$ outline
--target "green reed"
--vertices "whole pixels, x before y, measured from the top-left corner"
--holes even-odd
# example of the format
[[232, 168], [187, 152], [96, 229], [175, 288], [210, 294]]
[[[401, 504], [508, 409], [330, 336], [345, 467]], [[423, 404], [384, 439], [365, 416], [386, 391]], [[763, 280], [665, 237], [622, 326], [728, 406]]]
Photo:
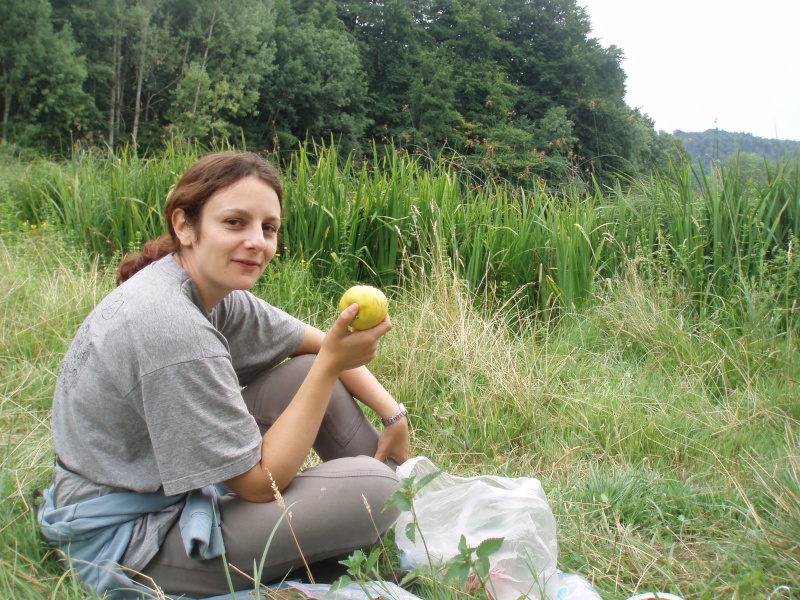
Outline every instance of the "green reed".
[[[466, 475], [481, 473], [540, 477], [559, 523], [559, 567], [589, 576], [607, 600], [621, 600], [650, 588], [689, 598], [790, 598], [800, 587], [797, 541], [800, 528], [800, 466], [797, 340], [800, 268], [797, 250], [798, 170], [795, 161], [767, 166], [763, 181], [735, 181], [737, 166], [706, 172], [676, 164], [673, 172], [633, 185], [558, 196], [544, 189], [520, 190], [495, 182], [472, 186], [446, 163], [425, 164], [417, 157], [396, 154], [362, 162], [336, 156], [330, 148], [297, 155], [287, 173], [286, 255], [271, 268], [255, 292], [322, 328], [331, 322], [333, 309], [319, 278], [379, 277], [394, 263], [393, 331], [370, 368], [412, 415], [414, 454], [429, 456], [446, 471]], [[55, 226], [56, 213], [42, 209], [48, 228], [6, 219], [18, 196], [10, 194], [40, 172], [43, 180], [65, 173], [79, 180], [81, 190], [92, 190], [90, 174], [111, 168], [98, 156], [95, 166], [37, 165], [18, 181], [0, 187], [0, 311], [0, 432], [0, 516], [0, 596], [19, 598], [87, 598], [76, 581], [64, 575], [38, 535], [29, 492], [50, 482], [53, 458], [47, 418], [59, 361], [84, 316], [113, 285], [113, 270]], [[181, 172], [153, 156], [146, 169]], [[552, 321], [540, 319], [530, 308], [558, 308]], [[434, 593], [446, 599], [460, 596], [440, 586]], [[36, 199], [45, 208], [53, 201], [46, 194]], [[126, 194], [141, 198], [132, 183]]]
[[16, 184], [10, 192], [16, 199], [18, 215], [21, 220], [36, 224], [50, 221], [64, 226], [78, 245], [93, 254], [108, 256], [129, 250], [142, 240], [152, 239], [164, 233], [163, 207], [170, 191], [183, 171], [200, 156], [200, 149], [195, 145], [172, 143], [165, 146], [164, 151], [155, 159], [141, 158], [130, 148], [124, 148], [114, 155], [91, 152], [76, 154], [72, 160], [61, 163], [34, 163], [28, 167], [27, 177]]
[[[652, 277], [672, 276], [688, 286], [698, 307], [713, 309], [744, 289], [758, 289], [782, 268], [778, 253], [791, 254], [789, 242], [800, 232], [800, 159], [765, 164], [761, 181], [744, 180], [738, 163], [709, 170], [686, 163], [674, 165], [670, 172], [641, 181], [620, 182], [613, 188], [592, 187], [558, 192], [541, 185], [527, 190], [488, 178], [482, 182], [466, 177], [454, 161], [374, 148], [372, 158], [341, 157], [334, 146], [303, 146], [284, 163], [284, 218], [280, 259], [297, 258], [313, 275], [344, 286], [358, 280], [390, 288], [419, 268], [429, 273], [434, 255], [446, 256], [475, 290], [499, 290], [538, 310], [576, 307], [592, 297], [598, 282], [614, 277], [628, 261], [645, 260]], [[33, 164], [22, 179], [9, 183], [9, 196], [16, 199], [19, 219], [35, 225], [48, 220], [65, 225], [79, 247], [106, 257], [123, 252], [164, 232], [162, 207], [181, 172], [205, 151], [196, 145], [169, 142], [162, 153], [145, 159], [126, 149], [113, 156], [93, 153], [80, 154], [69, 162]], [[784, 307], [797, 300], [797, 286], [783, 285]]]

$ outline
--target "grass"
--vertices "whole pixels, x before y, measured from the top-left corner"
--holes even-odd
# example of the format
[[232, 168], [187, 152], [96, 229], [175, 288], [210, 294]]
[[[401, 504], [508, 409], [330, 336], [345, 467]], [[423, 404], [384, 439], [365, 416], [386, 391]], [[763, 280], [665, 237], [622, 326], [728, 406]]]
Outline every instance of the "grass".
[[[467, 179], [457, 162], [395, 152], [378, 153], [368, 162], [338, 155], [335, 147], [302, 147], [284, 165], [284, 215], [282, 259], [295, 259], [308, 266], [314, 278], [367, 282], [386, 287], [421, 269], [428, 275], [434, 266], [430, 252], [433, 247], [451, 260], [457, 273], [476, 290], [489, 289], [506, 299], [514, 295], [531, 309], [579, 309], [595, 295], [598, 282], [616, 277], [623, 265], [642, 258], [655, 272], [669, 271], [689, 286], [695, 309], [703, 318], [746, 288], [757, 288], [766, 281], [792, 301], [800, 299], [800, 275], [781, 287], [775, 277], [785, 272], [777, 260], [779, 252], [789, 256], [800, 235], [800, 157], [764, 164], [762, 178], [743, 180], [744, 173], [737, 163], [707, 171], [690, 163], [674, 164], [670, 172], [607, 189], [598, 186], [551, 191], [542, 185], [525, 190], [503, 181]], [[127, 150], [111, 155], [94, 152], [81, 154], [66, 163], [32, 162], [21, 176], [8, 179], [0, 191], [13, 199], [14, 219], [38, 226], [48, 223], [64, 225], [78, 246], [109, 259], [163, 233], [161, 213], [165, 198], [185, 167], [206, 151], [198, 146], [171, 140], [159, 155], [143, 158]], [[791, 266], [798, 273], [800, 262], [796, 257]]]
[[[372, 367], [378, 376], [411, 413], [413, 453], [427, 455], [444, 470], [464, 476], [482, 473], [538, 477], [544, 486], [559, 527], [559, 567], [588, 577], [606, 600], [620, 600], [646, 590], [670, 591], [687, 599], [799, 598], [800, 594], [800, 369], [797, 340], [786, 332], [786, 319], [770, 318], [762, 292], [753, 292], [745, 310], [728, 302], [700, 317], [693, 305], [693, 289], [667, 277], [653, 278], [654, 265], [644, 259], [627, 263], [618, 276], [600, 283], [587, 307], [535, 318], [510, 299], [479, 295], [459, 275], [453, 260], [431, 248], [431, 269], [416, 270], [412, 262], [389, 292], [394, 326]], [[32, 511], [31, 492], [48, 484], [53, 459], [48, 420], [49, 404], [61, 358], [84, 316], [113, 285], [112, 273], [78, 249], [59, 228], [10, 227], [6, 221], [0, 239], [0, 457], [2, 461], [0, 513], [0, 597], [86, 599], [76, 582], [65, 576], [39, 538]], [[270, 270], [256, 292], [324, 328], [333, 320], [338, 282], [318, 280], [300, 260], [287, 259]], [[456, 598], [458, 592], [422, 582], [416, 591], [424, 597]]]
[[69, 589], [76, 591], [79, 587], [64, 578], [63, 573], [53, 560], [43, 560], [48, 550], [39, 537], [32, 513], [31, 495], [34, 489], [43, 489], [49, 480], [54, 460], [52, 449], [47, 442], [49, 435], [49, 411], [54, 385], [54, 377], [75, 329], [102, 292], [101, 277], [95, 265], [70, 252], [57, 233], [34, 230], [30, 232], [4, 232], [0, 241], [0, 370], [0, 414], [2, 470], [0, 476], [2, 495], [2, 541], [0, 549], [0, 589], [7, 598], [29, 598], [58, 597]]
[[[489, 181], [477, 186], [443, 163], [428, 171], [417, 158], [394, 154], [359, 166], [330, 149], [298, 153], [287, 167], [285, 249], [255, 291], [280, 307], [326, 328], [342, 290], [354, 281], [379, 281], [390, 295], [394, 328], [372, 368], [410, 411], [414, 449], [452, 473], [540, 477], [559, 523], [560, 568], [588, 576], [607, 600], [623, 599], [638, 591], [661, 590], [692, 598], [800, 598], [800, 364], [797, 339], [800, 295], [800, 162], [767, 163], [759, 181], [743, 181], [737, 166], [709, 174], [684, 163], [670, 173], [624, 187], [558, 195], [541, 188], [526, 193]], [[1, 461], [0, 595], [16, 598], [84, 598], [79, 586], [59, 569], [37, 535], [29, 494], [48, 483], [53, 460], [47, 416], [60, 360], [84, 316], [114, 284], [108, 267], [120, 252], [161, 231], [160, 204], [179, 173], [201, 149], [173, 144], [159, 157], [84, 155], [67, 164], [26, 163], [0, 155], [0, 451]], [[423, 597], [456, 597], [459, 593], [422, 580], [416, 591]]]

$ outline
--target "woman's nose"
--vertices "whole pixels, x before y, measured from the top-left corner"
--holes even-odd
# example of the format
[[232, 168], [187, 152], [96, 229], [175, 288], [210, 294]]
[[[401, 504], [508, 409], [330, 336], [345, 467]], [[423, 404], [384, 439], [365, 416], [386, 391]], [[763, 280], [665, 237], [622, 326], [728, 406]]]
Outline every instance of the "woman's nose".
[[249, 228], [247, 237], [245, 242], [247, 247], [255, 249], [262, 249], [266, 247], [266, 243], [264, 237], [264, 233], [261, 226]]

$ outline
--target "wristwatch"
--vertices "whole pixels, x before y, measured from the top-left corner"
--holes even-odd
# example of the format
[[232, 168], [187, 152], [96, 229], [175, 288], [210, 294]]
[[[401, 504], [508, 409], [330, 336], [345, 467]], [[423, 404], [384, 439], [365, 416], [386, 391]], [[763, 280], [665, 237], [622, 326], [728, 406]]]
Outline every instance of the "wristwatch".
[[391, 425], [407, 415], [408, 413], [404, 405], [400, 402], [399, 407], [400, 411], [395, 415], [389, 418], [385, 419], [382, 418], [381, 420], [384, 427]]

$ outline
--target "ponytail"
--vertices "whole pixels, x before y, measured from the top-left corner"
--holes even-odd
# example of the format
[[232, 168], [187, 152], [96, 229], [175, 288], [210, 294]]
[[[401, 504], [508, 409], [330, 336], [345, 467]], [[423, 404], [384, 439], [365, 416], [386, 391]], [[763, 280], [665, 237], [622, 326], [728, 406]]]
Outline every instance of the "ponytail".
[[117, 286], [121, 284], [143, 268], [169, 254], [178, 250], [177, 245], [170, 235], [165, 235], [155, 240], [151, 240], [145, 243], [140, 252], [134, 254], [126, 255], [121, 260], [117, 270], [117, 276], [116, 280]]

